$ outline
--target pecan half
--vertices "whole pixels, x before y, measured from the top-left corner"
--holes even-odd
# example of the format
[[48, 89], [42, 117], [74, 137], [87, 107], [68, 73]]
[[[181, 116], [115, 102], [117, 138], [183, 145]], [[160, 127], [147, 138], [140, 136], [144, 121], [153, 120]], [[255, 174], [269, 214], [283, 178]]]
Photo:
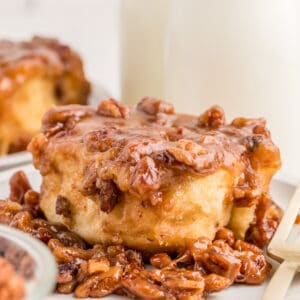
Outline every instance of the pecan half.
[[132, 178], [131, 184], [134, 189], [141, 195], [147, 191], [151, 191], [156, 190], [159, 188], [159, 172], [154, 161], [151, 157], [147, 156], [144, 157], [138, 161], [132, 172], [133, 173]]
[[137, 105], [137, 110], [141, 111], [150, 115], [156, 115], [159, 113], [169, 114], [173, 114], [175, 113], [173, 105], [164, 101], [154, 98], [148, 97], [144, 97]]
[[24, 203], [24, 196], [27, 191], [31, 189], [31, 188], [30, 184], [24, 172], [23, 171], [19, 171], [15, 173], [14, 173], [10, 179], [9, 183], [10, 185], [10, 192], [9, 199], [12, 201], [22, 204]]
[[64, 217], [69, 218], [71, 217], [71, 212], [69, 200], [65, 197], [60, 195], [58, 195], [56, 201], [56, 214], [61, 215]]
[[219, 106], [215, 105], [208, 110], [203, 113], [203, 114], [199, 116], [198, 120], [198, 124], [200, 127], [209, 128], [215, 129], [225, 124], [225, 115], [223, 109]]
[[98, 187], [100, 202], [100, 207], [102, 211], [108, 213], [113, 210], [115, 206], [119, 201], [119, 194], [120, 194], [119, 190], [116, 185], [112, 180], [101, 180], [97, 179], [96, 184], [97, 189]]
[[104, 100], [100, 102], [97, 108], [97, 113], [104, 116], [118, 118], [128, 118], [129, 116], [129, 109], [125, 106], [120, 103], [114, 99], [110, 98], [111, 99]]

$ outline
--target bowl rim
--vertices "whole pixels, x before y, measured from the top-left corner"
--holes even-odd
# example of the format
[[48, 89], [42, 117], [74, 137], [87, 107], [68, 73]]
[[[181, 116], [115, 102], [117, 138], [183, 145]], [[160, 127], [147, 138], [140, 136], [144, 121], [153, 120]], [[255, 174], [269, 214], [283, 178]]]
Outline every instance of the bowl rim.
[[43, 299], [53, 291], [56, 284], [57, 272], [57, 265], [53, 255], [50, 251], [42, 242], [19, 230], [13, 228], [6, 225], [0, 225], [0, 237], [4, 238], [12, 242], [17, 245], [24, 250], [31, 256], [35, 263], [35, 274], [34, 279], [30, 282], [31, 288], [28, 290], [26, 286], [26, 293], [25, 300], [38, 300]]

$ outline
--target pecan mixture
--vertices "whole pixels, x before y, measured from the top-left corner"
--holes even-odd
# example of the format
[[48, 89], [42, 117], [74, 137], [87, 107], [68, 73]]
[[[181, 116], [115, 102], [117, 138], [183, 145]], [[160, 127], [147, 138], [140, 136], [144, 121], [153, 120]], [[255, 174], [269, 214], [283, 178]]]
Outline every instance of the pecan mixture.
[[[199, 116], [176, 114], [173, 105], [158, 99], [147, 97], [141, 100], [135, 107], [127, 107], [112, 98], [100, 102], [97, 108], [78, 106], [55, 107], [46, 113], [43, 118], [41, 134], [35, 137], [29, 146], [29, 150], [33, 155], [35, 165], [42, 175], [48, 174], [55, 163], [55, 153], [59, 151], [64, 152], [67, 148], [70, 155], [75, 156], [84, 151], [85, 161], [84, 177], [81, 183], [81, 193], [86, 194], [96, 194], [100, 192], [99, 186], [106, 186], [110, 191], [112, 202], [108, 204], [106, 198], [100, 209], [106, 212], [111, 211], [118, 201], [118, 191], [138, 197], [145, 203], [156, 204], [162, 202], [164, 194], [175, 180], [188, 176], [207, 176], [222, 168], [230, 171], [235, 176], [240, 177], [235, 187], [234, 200], [239, 201], [240, 206], [251, 206], [265, 192], [257, 174], [261, 169], [277, 170], [281, 164], [279, 151], [272, 141], [264, 119], [260, 118], [256, 119], [236, 118], [230, 123], [226, 123], [224, 111], [219, 106], [214, 106]], [[100, 195], [100, 199], [105, 198]]]
[[[142, 255], [138, 251], [127, 249], [120, 245], [103, 246], [99, 244], [90, 246], [77, 235], [69, 231], [63, 226], [54, 225], [45, 220], [39, 206], [39, 194], [32, 190], [23, 172], [16, 172], [11, 179], [11, 196], [0, 202], [0, 222], [26, 232], [39, 239], [47, 245], [55, 257], [59, 267], [59, 272], [57, 280], [57, 292], [62, 293], [73, 293], [77, 298], [92, 297], [102, 297], [112, 294], [124, 295], [134, 299], [204, 299], [210, 294], [228, 287], [234, 283], [259, 284], [265, 280], [271, 268], [264, 256], [262, 249], [254, 245], [241, 240], [235, 239], [233, 232], [225, 228], [218, 231], [214, 241], [204, 238], [187, 241], [186, 249], [180, 253], [176, 257], [172, 257], [166, 253], [158, 253], [150, 257], [149, 261], [153, 268], [146, 269]], [[269, 223], [269, 212], [264, 212], [258, 218], [266, 227]], [[61, 204], [63, 214], [65, 205]]]

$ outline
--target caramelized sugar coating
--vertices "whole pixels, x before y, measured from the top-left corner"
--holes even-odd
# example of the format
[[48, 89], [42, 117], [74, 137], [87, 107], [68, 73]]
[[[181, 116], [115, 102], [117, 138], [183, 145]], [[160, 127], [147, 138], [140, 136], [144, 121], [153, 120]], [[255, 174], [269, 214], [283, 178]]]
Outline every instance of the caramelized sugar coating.
[[0, 155], [18, 151], [25, 150], [28, 143], [32, 136], [38, 132], [41, 118], [45, 111], [54, 105], [58, 105], [75, 103], [86, 104], [87, 99], [90, 90], [90, 86], [84, 75], [82, 61], [78, 54], [68, 47], [53, 39], [34, 37], [32, 40], [25, 42], [0, 41]]
[[[272, 141], [263, 119], [253, 119], [237, 118], [227, 125], [223, 110], [218, 107], [214, 107], [199, 116], [176, 114], [171, 104], [153, 98], [145, 98], [135, 107], [127, 107], [113, 99], [102, 101], [97, 108], [77, 106], [56, 107], [47, 112], [43, 118], [42, 133], [36, 136], [29, 145], [36, 168], [40, 170], [43, 180], [41, 191], [41, 208], [47, 219], [53, 222], [63, 224], [92, 244], [97, 243], [109, 244], [113, 242], [151, 254], [161, 251], [176, 252], [186, 247], [186, 240], [202, 237], [213, 239], [218, 230], [227, 225], [231, 227], [238, 238], [243, 239], [249, 227], [255, 228], [256, 221], [255, 214], [261, 199], [266, 199], [270, 180], [281, 164], [279, 151]], [[274, 232], [280, 218], [278, 213], [271, 224]], [[60, 211], [62, 198], [67, 214]], [[269, 236], [263, 243], [268, 242]], [[270, 197], [268, 203], [272, 205]]]

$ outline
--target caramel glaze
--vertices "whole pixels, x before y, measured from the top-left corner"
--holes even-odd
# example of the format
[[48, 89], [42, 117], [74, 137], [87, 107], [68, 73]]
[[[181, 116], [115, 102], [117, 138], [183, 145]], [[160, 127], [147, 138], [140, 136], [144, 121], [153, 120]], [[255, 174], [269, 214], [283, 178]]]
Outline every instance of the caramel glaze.
[[[82, 64], [80, 57], [66, 45], [61, 44], [57, 41], [58, 40], [38, 37], [34, 37], [31, 41], [25, 42], [15, 42], [4, 40], [0, 41], [0, 101], [10, 96], [26, 81], [30, 78], [37, 76], [44, 76], [52, 78], [61, 78], [63, 82], [63, 76], [70, 74], [72, 74], [72, 80], [81, 85], [81, 96], [82, 104], [86, 103], [86, 99], [89, 93], [90, 87], [84, 76]], [[62, 103], [66, 104], [70, 103], [69, 99], [62, 99]], [[58, 94], [60, 88], [58, 85]]]
[[256, 174], [260, 168], [268, 168], [276, 170], [280, 167], [281, 163], [279, 150], [272, 141], [264, 119], [254, 119], [238, 118], [226, 125], [224, 111], [216, 105], [199, 116], [176, 114], [172, 105], [156, 99], [145, 98], [135, 107], [126, 107], [112, 99], [104, 100], [95, 108], [76, 105], [53, 108], [44, 115], [41, 133], [32, 140], [29, 149], [33, 154], [35, 166], [45, 175], [53, 166], [54, 154], [58, 149], [65, 153], [75, 153], [84, 148], [85, 176], [80, 184], [82, 193], [88, 194], [101, 193], [101, 209], [107, 212], [111, 211], [117, 201], [121, 201], [122, 191], [139, 197], [145, 205], [155, 205], [161, 202], [163, 194], [171, 184], [188, 176], [206, 176], [221, 168], [230, 170], [236, 179], [233, 196], [240, 206], [250, 206], [264, 193]]

